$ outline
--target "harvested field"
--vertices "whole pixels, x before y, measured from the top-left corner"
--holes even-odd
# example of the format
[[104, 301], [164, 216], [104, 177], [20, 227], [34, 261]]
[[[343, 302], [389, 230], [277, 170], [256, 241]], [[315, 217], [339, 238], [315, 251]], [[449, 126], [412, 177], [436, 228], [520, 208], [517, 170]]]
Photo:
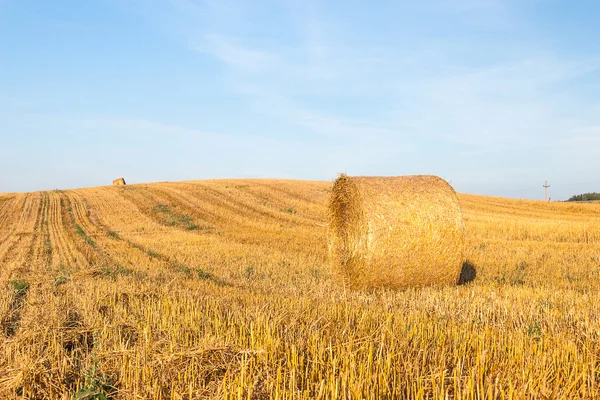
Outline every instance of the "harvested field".
[[543, 203], [459, 194], [465, 227], [465, 251], [461, 285], [366, 292], [344, 290], [335, 280], [329, 266], [327, 228], [331, 182], [268, 180], [218, 180], [103, 187], [66, 191], [7, 194], [0, 196], [0, 398], [111, 398], [115, 399], [276, 398], [463, 398], [599, 398], [600, 358], [600, 204]]

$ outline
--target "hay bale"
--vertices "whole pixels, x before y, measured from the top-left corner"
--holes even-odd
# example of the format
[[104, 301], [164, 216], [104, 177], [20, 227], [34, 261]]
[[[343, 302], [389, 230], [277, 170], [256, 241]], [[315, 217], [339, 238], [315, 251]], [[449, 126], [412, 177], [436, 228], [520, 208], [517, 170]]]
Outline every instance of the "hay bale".
[[124, 178], [118, 178], [113, 181], [113, 185], [116, 186], [125, 186], [126, 184]]
[[459, 278], [463, 261], [464, 229], [460, 204], [455, 191], [447, 182], [437, 176], [351, 177], [342, 174], [334, 183], [329, 203], [329, 235], [330, 255], [334, 269], [349, 287], [356, 289], [369, 289], [381, 287], [396, 289], [433, 285], [456, 284]]

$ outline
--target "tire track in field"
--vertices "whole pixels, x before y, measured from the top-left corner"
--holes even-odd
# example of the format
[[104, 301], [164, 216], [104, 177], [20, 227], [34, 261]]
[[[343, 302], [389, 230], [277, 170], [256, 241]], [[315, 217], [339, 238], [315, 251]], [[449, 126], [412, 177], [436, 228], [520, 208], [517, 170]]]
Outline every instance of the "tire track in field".
[[[249, 239], [256, 245], [262, 245], [261, 241], [255, 239], [260, 236], [266, 238], [270, 237], [274, 234], [286, 237], [286, 233], [299, 227], [304, 227], [311, 231], [318, 230], [324, 226], [324, 221], [319, 218], [313, 218], [305, 203], [293, 204], [303, 201], [299, 198], [288, 200], [281, 199], [276, 196], [265, 193], [256, 193], [256, 189], [260, 190], [261, 186], [254, 187], [253, 180], [241, 185], [234, 185], [235, 191], [226, 188], [228, 187], [208, 188], [214, 198], [208, 201], [226, 203], [227, 210], [236, 216], [233, 232], [235, 237], [239, 238], [242, 243], [248, 243]], [[258, 209], [259, 213], [253, 212], [258, 218], [251, 219], [247, 218], [253, 211]], [[245, 226], [250, 229], [235, 229], [240, 225]], [[302, 211], [298, 213], [295, 207], [301, 206]], [[264, 245], [270, 246], [269, 240]]]
[[96, 217], [92, 212], [88, 202], [82, 196], [71, 190], [66, 196], [72, 219], [72, 223], [78, 233], [88, 245], [92, 247], [96, 252], [97, 258], [95, 267], [100, 269], [96, 275], [103, 275], [109, 277], [115, 277], [119, 275], [132, 276], [139, 278], [147, 278], [147, 273], [129, 268], [118, 262], [108, 250], [105, 246], [108, 240], [114, 241], [120, 244], [121, 249], [131, 252], [132, 248], [141, 253], [142, 256], [153, 262], [158, 262], [160, 267], [155, 269], [159, 270], [163, 267], [164, 261], [153, 251], [144, 249], [130, 241], [124, 241], [116, 234], [100, 223]]
[[85, 223], [93, 225], [98, 231], [98, 234], [120, 243], [122, 249], [129, 251], [134, 250], [142, 253], [152, 261], [158, 261], [168, 270], [185, 275], [190, 277], [195, 275], [198, 279], [210, 281], [219, 286], [232, 286], [231, 284], [216, 276], [199, 268], [191, 267], [175, 261], [170, 257], [155, 251], [152, 249], [135, 242], [131, 240], [123, 239], [102, 222], [100, 217], [93, 212], [89, 202], [85, 197], [81, 196], [77, 200], [78, 204], [78, 217]]
[[[256, 199], [248, 204], [239, 200], [239, 196], [235, 196], [204, 186], [199, 186], [193, 190], [189, 187], [183, 187], [179, 185], [160, 186], [156, 185], [148, 188], [148, 192], [156, 196], [160, 196], [161, 201], [174, 202], [186, 209], [187, 212], [192, 213], [195, 217], [213, 224], [230, 224], [232, 220], [237, 220], [236, 224], [240, 223], [247, 225], [258, 222], [262, 224], [269, 222], [271, 223], [275, 222], [280, 223], [284, 215], [267, 207], [263, 210], [253, 204], [265, 201], [262, 199]], [[248, 216], [253, 214], [259, 218], [249, 219]], [[234, 203], [231, 199], [237, 199]]]
[[71, 224], [77, 234], [88, 246], [92, 248], [95, 258], [93, 262], [96, 266], [100, 266], [109, 268], [113, 268], [117, 270], [125, 270], [125, 268], [114, 259], [108, 250], [104, 248], [98, 239], [98, 227], [94, 217], [91, 216], [91, 212], [89, 208], [82, 198], [74, 192], [70, 191], [64, 194], [64, 198], [68, 205], [68, 211], [70, 215]]
[[[241, 196], [240, 190], [252, 185], [225, 185], [223, 189], [210, 187], [206, 184], [172, 184], [168, 183], [148, 186], [137, 186], [119, 190], [119, 194], [145, 216], [160, 224], [157, 215], [152, 215], [153, 207], [168, 205], [191, 216], [194, 221], [198, 221], [198, 210], [202, 210], [201, 217], [206, 221], [206, 212], [219, 217], [208, 221], [215, 226], [216, 240], [230, 242], [246, 246], [271, 250], [277, 248], [285, 251], [292, 250], [311, 254], [309, 242], [320, 242], [324, 234], [324, 224], [296, 214], [294, 209], [292, 213], [285, 212], [282, 206], [276, 209], [265, 207], [264, 212], [255, 205], [266, 202], [253, 194]], [[291, 230], [296, 232], [298, 227], [304, 227], [303, 232], [298, 235], [290, 235]], [[195, 230], [195, 234], [210, 233], [210, 230]], [[227, 189], [233, 186], [237, 191]]]
[[69, 238], [65, 229], [65, 224], [63, 220], [63, 215], [61, 197], [60, 193], [50, 193], [49, 204], [48, 227], [48, 235], [51, 243], [52, 249], [51, 268], [79, 269], [84, 266], [81, 262], [82, 256], [75, 247], [73, 242]]
[[49, 266], [50, 258], [52, 250], [51, 243], [46, 242], [48, 229], [48, 219], [49, 197], [48, 192], [41, 192], [40, 197], [38, 210], [35, 221], [32, 238], [27, 251], [24, 262], [27, 266], [27, 274], [34, 272], [45, 274]]
[[216, 224], [223, 222], [223, 217], [203, 205], [206, 205], [192, 202], [187, 199], [182, 192], [174, 188], [168, 187], [153, 187], [147, 189], [151, 197], [151, 200], [157, 204], [164, 204], [169, 205], [174, 203], [179, 207], [183, 208], [187, 212], [193, 213], [195, 218], [194, 221], [197, 223], [201, 223], [209, 225]]
[[[256, 206], [255, 203], [265, 202], [254, 198], [244, 201], [237, 194], [203, 185], [195, 185], [191, 184], [183, 188], [177, 184], [159, 184], [146, 188], [135, 188], [142, 196], [135, 196], [130, 188], [129, 193], [121, 193], [135, 204], [143, 214], [164, 225], [169, 226], [161, 222], [158, 213], [154, 212], [153, 207], [176, 204], [178, 210], [183, 209], [187, 216], [191, 216], [195, 224], [207, 221], [213, 229], [196, 229], [200, 233], [209, 233], [215, 230], [227, 232], [237, 238], [239, 243], [245, 243], [246, 237], [237, 237], [240, 231], [239, 227], [244, 226], [246, 232], [272, 231], [274, 227], [281, 228], [282, 223], [290, 227], [304, 224], [308, 227], [313, 227], [315, 223], [305, 221], [284, 212], [283, 208], [274, 210], [273, 208]], [[194, 186], [194, 190], [189, 190]]]
[[[224, 233], [226, 238], [239, 244], [268, 249], [278, 248], [287, 250], [292, 249], [301, 252], [310, 252], [310, 246], [306, 246], [306, 241], [310, 239], [319, 242], [324, 235], [324, 223], [320, 220], [311, 219], [301, 215], [290, 214], [283, 211], [283, 207], [290, 204], [286, 201], [280, 202], [276, 209], [269, 208], [268, 213], [261, 215], [254, 214], [256, 218], [248, 218], [252, 213], [243, 211], [249, 208], [255, 208], [254, 203], [264, 203], [269, 201], [266, 192], [261, 197], [254, 193], [244, 193], [252, 187], [250, 182], [245, 185], [232, 185], [237, 189], [237, 193], [226, 188], [221, 190], [211, 188], [207, 188], [201, 185], [185, 185], [186, 192], [179, 190], [183, 185], [171, 184], [166, 188], [151, 188], [155, 190], [178, 192], [179, 196], [173, 199], [179, 203], [185, 201], [190, 213], [194, 214], [194, 210], [200, 208], [212, 208], [212, 212], [221, 214], [221, 224], [217, 225], [218, 231]], [[300, 235], [290, 235], [290, 231], [296, 232], [300, 226], [305, 231]], [[230, 201], [234, 196], [238, 200]], [[191, 186], [194, 186], [199, 189], [192, 189]], [[239, 196], [243, 193], [247, 196]], [[305, 209], [304, 214], [309, 213]]]
[[254, 216], [256, 221], [276, 223], [281, 223], [283, 222], [295, 225], [299, 223], [292, 216], [283, 212], [283, 210], [276, 210], [266, 207], [262, 208], [254, 204], [250, 204], [243, 201], [240, 196], [221, 188], [214, 188], [207, 185], [193, 184], [204, 189], [204, 194], [207, 198], [207, 202], [211, 204], [216, 204], [221, 208], [225, 209], [227, 214], [237, 215], [241, 221], [246, 221], [246, 224], [250, 222], [249, 217]]
[[159, 225], [181, 231], [197, 231], [202, 233], [211, 232], [214, 228], [206, 218], [214, 220], [215, 216], [204, 213], [201, 217], [191, 218], [189, 214], [182, 214], [178, 209], [174, 209], [172, 200], [163, 194], [155, 193], [151, 191], [146, 187], [129, 187], [131, 188], [119, 190], [119, 195], [124, 199], [131, 203], [141, 214], [149, 218]]
[[[251, 230], [264, 228], [265, 221], [269, 220], [273, 223], [282, 223], [281, 219], [272, 214], [272, 210], [263, 211], [253, 207], [248, 208], [244, 203], [237, 202], [215, 189], [200, 185], [195, 193], [191, 194], [187, 191], [179, 191], [177, 186], [170, 185], [164, 188], [137, 186], [117, 191], [121, 197], [132, 204], [138, 212], [160, 225], [179, 230], [187, 230], [180, 227], [175, 227], [165, 219], [164, 213], [176, 213], [180, 216], [184, 216], [201, 229], [187, 229], [194, 232], [202, 234], [211, 232], [213, 226], [219, 231], [226, 231], [233, 227], [244, 226]], [[207, 221], [210, 225], [207, 229], [202, 229]], [[183, 209], [186, 214], [179, 213], [179, 209]], [[172, 193], [175, 189], [179, 193], [175, 195]], [[173, 211], [173, 205], [177, 207], [177, 211]]]
[[53, 248], [50, 238], [49, 226], [50, 218], [50, 192], [41, 192], [40, 209], [36, 223], [34, 239], [31, 244], [27, 257], [28, 262], [37, 274], [46, 277], [51, 267]]
[[322, 225], [326, 220], [326, 216], [324, 212], [328, 195], [323, 194], [325, 189], [320, 189], [314, 188], [315, 192], [322, 193], [317, 197], [311, 198], [307, 196], [295, 193], [291, 190], [283, 189], [275, 185], [251, 181], [253, 182], [246, 186], [240, 186], [238, 190], [264, 203], [271, 204], [278, 207], [279, 210], [286, 210], [298, 208], [299, 210], [298, 214], [294, 213], [293, 217], [296, 224], [304, 224], [307, 226]]
[[[253, 221], [248, 217], [253, 215], [265, 217], [260, 212], [256, 212], [249, 210], [245, 212], [234, 205], [229, 204], [218, 194], [213, 193], [214, 189], [201, 186], [206, 198], [194, 197], [204, 203], [191, 206], [189, 201], [181, 202], [181, 197], [184, 193], [180, 193], [179, 199], [173, 197], [173, 195], [166, 193], [170, 188], [165, 191], [161, 191], [157, 192], [156, 188], [152, 188], [141, 186], [137, 186], [119, 190], [119, 194], [133, 205], [142, 214], [160, 225], [172, 228], [173, 226], [160, 217], [160, 213], [153, 210], [155, 207], [166, 206], [172, 206], [174, 201], [178, 206], [183, 205], [188, 210], [195, 209], [194, 214], [204, 221], [203, 217], [208, 219], [211, 224], [219, 224], [223, 227], [230, 223], [233, 215], [239, 214], [238, 223], [245, 222], [245, 226]], [[212, 211], [206, 212], [207, 208]]]
[[[102, 215], [110, 215], [109, 209], [114, 210], [115, 205], [128, 216], [133, 214], [145, 217], [138, 209], [135, 205], [128, 200], [124, 199], [113, 191], [109, 190], [98, 193], [94, 192], [84, 192], [84, 194], [74, 191], [70, 192], [77, 203], [78, 217], [80, 222], [93, 236], [96, 241], [102, 243], [105, 248], [111, 250], [114, 257], [118, 257], [126, 263], [131, 264], [131, 259], [139, 259], [139, 256], [146, 261], [150, 263], [149, 267], [154, 271], [160, 271], [166, 266], [154, 256], [156, 253], [150, 250], [143, 249], [135, 243], [129, 240], [125, 240], [106, 223]], [[130, 221], [125, 225], [131, 225]], [[114, 196], [114, 198], [106, 197], [108, 196]], [[148, 221], [155, 222], [150, 219]]]
[[[226, 222], [225, 218], [217, 212], [211, 210], [203, 204], [191, 201], [183, 194], [167, 188], [149, 188], [147, 192], [148, 198], [156, 208], [165, 207], [169, 210], [176, 210], [176, 212], [187, 217], [193, 222], [195, 229], [188, 229], [199, 233], [206, 234], [214, 233], [217, 226], [223, 226]], [[146, 215], [160, 223], [157, 213], [154, 208]]]
[[[280, 194], [283, 197], [288, 197], [302, 203], [308, 203], [318, 207], [321, 207], [329, 196], [328, 195], [320, 195], [321, 199], [316, 196], [310, 197], [306, 195], [306, 187], [304, 184], [300, 192], [293, 190], [293, 183], [267, 180], [259, 181], [251, 180], [253, 181], [249, 181], [254, 187], [261, 187]], [[313, 190], [318, 193], [327, 193], [326, 190], [330, 188], [333, 184], [324, 185], [321, 188], [321, 185], [317, 186], [313, 181], [309, 183], [314, 186]]]
[[65, 192], [61, 192], [59, 196], [61, 213], [62, 229], [65, 238], [73, 245], [74, 251], [84, 259], [78, 259], [78, 264], [79, 269], [85, 269], [110, 268], [117, 265], [111, 258], [109, 254], [97, 245], [96, 241], [84, 230], [82, 226], [78, 224], [71, 199]]
[[45, 199], [45, 205], [44, 218], [42, 228], [42, 235], [43, 241], [42, 246], [45, 257], [46, 263], [47, 268], [51, 268], [52, 264], [53, 254], [54, 251], [50, 235], [50, 206], [51, 208], [50, 200], [50, 196], [47, 192], [44, 201]]

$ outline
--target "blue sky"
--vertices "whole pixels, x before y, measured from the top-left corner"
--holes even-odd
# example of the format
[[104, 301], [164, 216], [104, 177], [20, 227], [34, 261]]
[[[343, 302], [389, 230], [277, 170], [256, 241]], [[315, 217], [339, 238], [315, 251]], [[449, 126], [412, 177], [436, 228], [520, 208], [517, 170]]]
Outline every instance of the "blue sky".
[[0, 0], [0, 192], [23, 191], [103, 185], [122, 175], [131, 183], [236, 177], [263, 177], [332, 180], [340, 172], [356, 175], [434, 174], [447, 178], [459, 192], [539, 199], [544, 195], [542, 184], [549, 180], [552, 199], [564, 199], [579, 192], [600, 191], [600, 3], [595, 1], [522, 0], [326, 1], [257, 0], [253, 1], [207, 0], [96, 0], [84, 1]]

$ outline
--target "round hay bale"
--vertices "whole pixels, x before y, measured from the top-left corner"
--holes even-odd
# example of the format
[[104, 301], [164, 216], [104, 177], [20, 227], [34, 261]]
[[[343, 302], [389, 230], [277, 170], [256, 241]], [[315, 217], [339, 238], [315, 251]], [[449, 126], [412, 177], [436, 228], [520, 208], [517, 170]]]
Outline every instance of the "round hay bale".
[[335, 181], [331, 194], [329, 208], [329, 226], [330, 254], [334, 270], [350, 288], [359, 289], [387, 288], [400, 289], [433, 285], [456, 284], [459, 278], [463, 261], [464, 231], [461, 207], [455, 191], [447, 182], [435, 176], [365, 177], [350, 177], [343, 174]]

